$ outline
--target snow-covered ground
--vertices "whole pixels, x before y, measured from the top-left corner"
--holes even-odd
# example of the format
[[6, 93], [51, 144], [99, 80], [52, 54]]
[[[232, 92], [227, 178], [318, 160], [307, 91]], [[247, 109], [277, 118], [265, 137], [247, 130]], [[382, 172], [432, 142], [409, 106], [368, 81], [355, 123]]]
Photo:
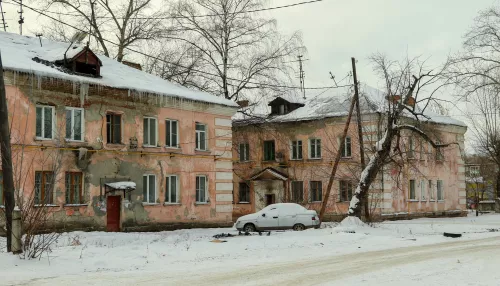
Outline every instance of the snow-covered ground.
[[[407, 221], [386, 222], [370, 227], [348, 224], [344, 225], [326, 224], [319, 230], [313, 229], [301, 232], [272, 232], [270, 236], [241, 236], [226, 238], [224, 243], [214, 243], [212, 236], [223, 232], [237, 234], [234, 229], [200, 229], [153, 233], [135, 233], [75, 232], [63, 234], [48, 256], [43, 256], [41, 260], [22, 260], [10, 254], [0, 252], [0, 285], [20, 284], [37, 285], [138, 285], [242, 285], [364, 285], [498, 285], [500, 278], [500, 215], [491, 214], [463, 218], [419, 219]], [[444, 231], [464, 233], [462, 238], [447, 238], [442, 235]], [[5, 243], [2, 237], [1, 244]]]

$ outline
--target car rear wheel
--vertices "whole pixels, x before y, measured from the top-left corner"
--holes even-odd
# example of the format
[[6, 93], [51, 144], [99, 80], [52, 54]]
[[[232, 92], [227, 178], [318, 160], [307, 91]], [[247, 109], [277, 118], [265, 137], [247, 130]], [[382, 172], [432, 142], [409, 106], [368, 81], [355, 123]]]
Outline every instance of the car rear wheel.
[[249, 223], [245, 225], [243, 229], [245, 233], [246, 232], [255, 232], [256, 230], [255, 226], [253, 224]]
[[296, 231], [301, 231], [305, 230], [305, 226], [302, 224], [296, 224], [293, 226], [293, 230]]

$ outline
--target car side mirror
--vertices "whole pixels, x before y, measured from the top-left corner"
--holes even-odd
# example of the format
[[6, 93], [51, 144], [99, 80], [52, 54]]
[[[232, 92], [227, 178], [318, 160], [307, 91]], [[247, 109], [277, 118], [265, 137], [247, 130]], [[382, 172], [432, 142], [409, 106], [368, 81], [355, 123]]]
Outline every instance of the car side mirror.
[[262, 217], [265, 217], [267, 215], [264, 213], [263, 212]]

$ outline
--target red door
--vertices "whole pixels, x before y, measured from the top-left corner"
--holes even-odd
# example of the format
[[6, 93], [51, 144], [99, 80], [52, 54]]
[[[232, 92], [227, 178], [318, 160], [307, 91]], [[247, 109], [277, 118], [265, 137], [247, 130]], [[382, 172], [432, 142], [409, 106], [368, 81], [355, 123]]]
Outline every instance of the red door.
[[119, 232], [120, 230], [120, 201], [121, 197], [119, 196], [108, 196], [107, 199], [107, 231], [110, 232]]

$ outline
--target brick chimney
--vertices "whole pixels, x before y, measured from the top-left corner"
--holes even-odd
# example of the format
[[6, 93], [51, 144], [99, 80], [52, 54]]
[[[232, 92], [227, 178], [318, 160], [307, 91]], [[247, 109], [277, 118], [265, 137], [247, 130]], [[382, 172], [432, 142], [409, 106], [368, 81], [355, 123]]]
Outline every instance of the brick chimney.
[[239, 108], [244, 108], [249, 106], [249, 101], [247, 100], [242, 100], [235, 102], [241, 107]]
[[123, 64], [128, 66], [142, 71], [142, 66], [140, 64], [127, 61], [124, 61], [123, 59], [122, 64]]

